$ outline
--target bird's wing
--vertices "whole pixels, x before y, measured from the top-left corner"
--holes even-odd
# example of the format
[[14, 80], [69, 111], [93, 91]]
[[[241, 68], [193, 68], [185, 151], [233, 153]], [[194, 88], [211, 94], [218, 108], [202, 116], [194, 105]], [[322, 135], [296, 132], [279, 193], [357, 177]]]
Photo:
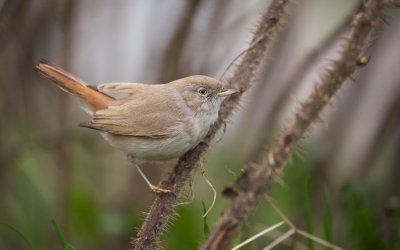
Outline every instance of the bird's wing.
[[103, 84], [92, 86], [92, 87], [96, 88], [99, 92], [106, 93], [112, 93], [129, 94], [133, 94], [138, 91], [139, 91], [144, 87], [148, 86], [150, 85], [139, 83], [119, 82], [115, 83], [111, 83]]
[[169, 105], [165, 105], [156, 101], [152, 101], [144, 98], [146, 101], [140, 101], [140, 95], [134, 97], [139, 101], [132, 101], [108, 107], [107, 109], [99, 110], [95, 112], [91, 121], [79, 125], [90, 128], [115, 134], [146, 137], [162, 137], [179, 133], [183, 131], [183, 124], [179, 114], [171, 113]]

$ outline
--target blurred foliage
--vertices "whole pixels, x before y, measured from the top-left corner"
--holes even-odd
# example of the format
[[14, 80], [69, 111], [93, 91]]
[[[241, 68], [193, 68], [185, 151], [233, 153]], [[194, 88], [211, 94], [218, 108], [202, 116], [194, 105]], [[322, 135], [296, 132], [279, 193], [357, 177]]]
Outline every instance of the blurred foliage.
[[[306, 218], [306, 224], [307, 232], [311, 234], [313, 234], [313, 212], [311, 207], [312, 205], [311, 201], [311, 197], [310, 197], [312, 193], [310, 187], [310, 179], [306, 178], [304, 182], [304, 199]], [[310, 239], [308, 239], [307, 242], [308, 248], [311, 250], [315, 249], [314, 246], [314, 241], [313, 241]]]
[[53, 219], [52, 222], [54, 229], [56, 232], [58, 240], [63, 249], [64, 250], [75, 250], [75, 247], [74, 247], [65, 240], [63, 233], [62, 233], [60, 228], [58, 224]]
[[331, 204], [329, 199], [329, 195], [327, 190], [325, 186], [324, 188], [324, 216], [323, 220], [324, 230], [324, 237], [328, 242], [333, 243], [332, 240], [332, 216]]
[[392, 244], [386, 240], [378, 221], [377, 214], [373, 210], [370, 203], [369, 197], [356, 187], [352, 186], [344, 188], [343, 195], [344, 193], [343, 200], [344, 209], [349, 225], [349, 242], [353, 242], [349, 247], [353, 249], [396, 249], [389, 246]]

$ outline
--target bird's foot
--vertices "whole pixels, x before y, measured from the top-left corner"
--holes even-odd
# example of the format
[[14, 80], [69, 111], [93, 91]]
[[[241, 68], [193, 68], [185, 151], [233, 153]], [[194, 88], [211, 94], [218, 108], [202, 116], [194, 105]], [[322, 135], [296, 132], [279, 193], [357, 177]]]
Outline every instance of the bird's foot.
[[155, 186], [151, 184], [149, 186], [152, 192], [158, 195], [163, 194], [173, 193], [172, 192], [171, 190], [161, 188], [157, 186]]
[[135, 165], [136, 168], [139, 173], [149, 187], [152, 192], [158, 195], [162, 194], [173, 193], [170, 190], [161, 188], [152, 184], [141, 170], [139, 167], [140, 166]]

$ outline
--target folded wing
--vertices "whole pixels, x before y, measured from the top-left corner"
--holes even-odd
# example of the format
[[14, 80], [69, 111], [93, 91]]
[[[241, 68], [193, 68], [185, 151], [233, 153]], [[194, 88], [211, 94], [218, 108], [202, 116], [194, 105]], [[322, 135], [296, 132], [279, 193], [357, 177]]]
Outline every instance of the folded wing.
[[99, 110], [94, 113], [91, 121], [80, 124], [81, 126], [120, 135], [158, 138], [179, 133], [184, 129], [179, 112], [171, 112], [171, 109], [175, 109], [175, 105], [172, 98], [160, 98], [164, 95], [159, 95], [160, 91], [163, 91], [163, 87], [152, 86], [152, 91], [143, 91], [143, 88], [150, 88], [144, 84], [134, 83], [110, 83], [112, 84], [98, 85], [97, 89], [101, 92], [106, 93], [118, 93], [131, 94], [130, 96], [114, 102], [114, 105], [110, 106], [106, 109]]

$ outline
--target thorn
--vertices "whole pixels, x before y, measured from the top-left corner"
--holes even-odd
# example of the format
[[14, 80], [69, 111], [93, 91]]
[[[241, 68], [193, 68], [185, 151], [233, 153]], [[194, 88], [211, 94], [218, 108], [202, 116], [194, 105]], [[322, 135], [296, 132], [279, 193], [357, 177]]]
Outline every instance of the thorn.
[[356, 82], [356, 77], [353, 75], [349, 75], [348, 77], [351, 81]]
[[273, 166], [275, 164], [274, 155], [273, 157], [273, 152], [270, 152], [268, 155], [268, 162], [270, 166]]

